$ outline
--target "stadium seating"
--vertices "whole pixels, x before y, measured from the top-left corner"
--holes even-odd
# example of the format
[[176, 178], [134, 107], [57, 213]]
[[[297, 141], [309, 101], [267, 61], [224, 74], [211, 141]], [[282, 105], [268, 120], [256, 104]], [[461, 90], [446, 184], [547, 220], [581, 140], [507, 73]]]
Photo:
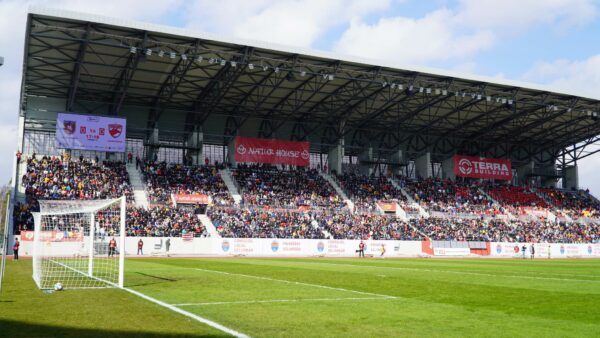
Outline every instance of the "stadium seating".
[[105, 161], [101, 163], [97, 160], [87, 160], [82, 158], [74, 161], [67, 158], [43, 156], [33, 155], [27, 159], [26, 171], [22, 177], [22, 184], [25, 190], [25, 201], [21, 203], [16, 203], [13, 210], [13, 217], [15, 232], [17, 233], [22, 230], [33, 230], [33, 218], [30, 212], [39, 211], [37, 200], [43, 199], [58, 200], [77, 200], [115, 198], [125, 195], [128, 201], [132, 201], [132, 193], [126, 168], [125, 163]]
[[419, 180], [405, 180], [405, 188], [411, 196], [416, 201], [422, 206], [430, 211], [434, 211], [450, 213], [500, 214], [501, 213], [485, 195], [481, 193], [478, 185], [454, 182], [450, 180], [443, 180], [431, 178]]
[[202, 225], [197, 216], [191, 211], [169, 206], [157, 206], [147, 210], [143, 208], [128, 207], [127, 225], [126, 229], [128, 236], [174, 237], [178, 237], [186, 233], [192, 233], [196, 237], [208, 237], [207, 229]]
[[233, 175], [242, 193], [244, 205], [266, 206], [276, 208], [298, 208], [302, 207], [343, 209], [345, 205], [329, 183], [319, 175], [318, 171], [314, 169], [304, 169], [282, 170], [272, 166], [242, 165], [233, 171]]
[[548, 203], [543, 199], [533, 192], [529, 191], [529, 188], [512, 186], [505, 185], [507, 186], [493, 186], [489, 188], [488, 193], [495, 200], [507, 206], [518, 207], [540, 207], [545, 208], [549, 207]]
[[345, 173], [336, 176], [340, 186], [354, 203], [356, 211], [371, 213], [376, 210], [376, 203], [379, 201], [391, 201], [406, 202], [406, 197], [383, 176], [368, 176], [351, 173], [351, 174]]
[[233, 204], [233, 200], [216, 167], [207, 165], [195, 166], [186, 166], [179, 164], [168, 164], [165, 162], [145, 162], [142, 166], [142, 172], [146, 180], [149, 199], [151, 204], [162, 204], [171, 203], [171, 194], [175, 193], [198, 194], [207, 194], [211, 196], [215, 204], [222, 205], [229, 205]]
[[[335, 176], [340, 185], [356, 203], [356, 212], [350, 212], [330, 184], [322, 178], [316, 170], [291, 169], [285, 170], [270, 166], [240, 166], [231, 172], [243, 195], [243, 206], [235, 206], [227, 188], [214, 166], [186, 166], [174, 164], [147, 162], [141, 166], [152, 205], [150, 209], [137, 208], [130, 204], [127, 210], [127, 233], [131, 236], [180, 236], [185, 233], [198, 237], [208, 236], [207, 230], [194, 213], [188, 210], [171, 206], [170, 196], [174, 193], [199, 193], [212, 195], [214, 204], [207, 211], [220, 236], [246, 238], [296, 238], [321, 239], [329, 235], [335, 239], [371, 239], [420, 240], [426, 237], [433, 240], [584, 243], [600, 241], [599, 202], [586, 191], [567, 191], [549, 188], [537, 189], [509, 186], [485, 186], [435, 179], [415, 179], [399, 178], [399, 183], [421, 206], [434, 213], [433, 217], [421, 218], [398, 188], [394, 187], [385, 177], [370, 177], [354, 173]], [[92, 160], [36, 156], [27, 159], [26, 171], [22, 176], [26, 200], [15, 204], [13, 213], [15, 232], [33, 229], [32, 211], [37, 211], [37, 199], [97, 199], [127, 196], [130, 203], [132, 194], [124, 162], [100, 162]], [[375, 206], [377, 201], [398, 201], [413, 218], [403, 221], [393, 216], [379, 214]], [[525, 210], [552, 211], [558, 216], [558, 222], [550, 221], [545, 217], [522, 217]], [[479, 189], [484, 188], [500, 205], [495, 205]], [[509, 219], [506, 210], [510, 210], [518, 217]]]
[[307, 213], [290, 210], [269, 210], [257, 208], [212, 208], [208, 213], [208, 215], [222, 237], [253, 238], [274, 238], [321, 239], [325, 237], [315, 217], [311, 213]]

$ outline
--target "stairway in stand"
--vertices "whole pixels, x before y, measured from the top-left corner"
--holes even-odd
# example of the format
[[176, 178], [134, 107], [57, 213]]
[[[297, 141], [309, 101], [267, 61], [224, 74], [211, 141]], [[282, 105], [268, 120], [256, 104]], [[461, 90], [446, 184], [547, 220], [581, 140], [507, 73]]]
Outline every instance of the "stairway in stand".
[[221, 238], [221, 237], [216, 228], [210, 219], [207, 215], [199, 215], [198, 217], [201, 222], [205, 227], [206, 228], [208, 233], [211, 238]]
[[218, 171], [220, 172], [221, 177], [229, 191], [235, 203], [239, 205], [240, 204], [242, 199], [241, 195], [233, 178], [229, 169], [222, 169]]
[[343, 200], [351, 211], [352, 212], [354, 212], [354, 202], [351, 201], [346, 194], [333, 178], [328, 174], [324, 172], [319, 171], [319, 174], [333, 187], [336, 192]]
[[142, 207], [147, 209], [149, 206], [149, 202], [144, 183], [143, 184], [142, 176], [140, 172], [134, 164], [129, 163], [126, 166], [132, 188], [133, 190], [134, 200], [137, 207]]

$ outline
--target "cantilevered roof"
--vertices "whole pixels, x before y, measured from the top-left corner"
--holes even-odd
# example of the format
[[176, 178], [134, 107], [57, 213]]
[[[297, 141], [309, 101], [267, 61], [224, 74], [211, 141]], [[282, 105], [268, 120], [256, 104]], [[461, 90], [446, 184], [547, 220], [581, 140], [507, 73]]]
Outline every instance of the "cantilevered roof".
[[29, 14], [25, 45], [22, 102], [22, 113], [27, 121], [34, 119], [28, 98], [38, 98], [62, 100], [65, 106], [56, 109], [86, 113], [123, 115], [129, 118], [143, 116], [144, 124], [131, 133], [141, 135], [178, 119], [182, 135], [201, 125], [204, 132], [223, 140], [235, 134], [308, 140], [322, 149], [342, 138], [350, 152], [373, 146], [383, 155], [400, 148], [411, 157], [428, 151], [438, 160], [455, 153], [511, 158], [514, 162], [553, 162], [574, 145], [594, 141], [600, 130], [597, 115], [600, 111], [600, 99], [579, 96], [568, 90], [555, 90], [542, 86], [356, 58], [261, 42], [229, 38], [186, 30], [60, 10], [33, 8]]

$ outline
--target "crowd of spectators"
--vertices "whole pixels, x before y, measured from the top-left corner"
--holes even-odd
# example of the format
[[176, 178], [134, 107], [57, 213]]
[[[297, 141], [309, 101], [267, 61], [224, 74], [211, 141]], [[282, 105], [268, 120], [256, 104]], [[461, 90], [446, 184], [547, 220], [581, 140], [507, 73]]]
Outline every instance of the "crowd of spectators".
[[483, 214], [497, 214], [502, 213], [501, 209], [493, 205], [493, 201], [488, 198], [476, 184], [460, 183], [449, 180], [444, 180], [432, 178], [417, 180], [405, 180], [404, 187], [414, 200], [422, 206], [430, 211], [459, 214], [457, 213]]
[[151, 204], [166, 204], [171, 203], [171, 194], [206, 194], [212, 197], [213, 203], [217, 205], [229, 205], [233, 204], [233, 200], [224, 182], [221, 177], [217, 167], [209, 165], [185, 166], [181, 164], [168, 164], [165, 162], [144, 162], [140, 167], [146, 181], [148, 197]]
[[252, 238], [283, 238], [306, 239], [321, 239], [325, 237], [314, 214], [307, 212], [300, 212], [296, 210], [272, 209], [250, 208], [211, 208], [208, 212], [208, 216], [211, 220], [219, 233], [223, 237]]
[[33, 155], [27, 158], [25, 172], [22, 176], [21, 183], [25, 190], [25, 201], [15, 203], [13, 211], [13, 223], [15, 231], [32, 230], [34, 225], [32, 213], [39, 210], [38, 200], [44, 199], [53, 200], [80, 200], [114, 198], [125, 195], [130, 202], [132, 198], [132, 192], [125, 164], [119, 161], [105, 161], [101, 162], [96, 158], [92, 160], [88, 160], [81, 157], [77, 160], [72, 160], [67, 154], [61, 157], [39, 156]]
[[38, 159], [35, 154], [27, 160], [26, 172], [21, 179], [28, 198], [35, 199], [69, 200], [82, 199], [100, 199], [118, 197], [126, 195], [128, 199], [132, 199], [132, 192], [129, 181], [129, 177], [124, 163], [119, 161], [108, 161], [100, 162], [96, 160], [87, 160], [82, 157], [77, 161], [66, 160], [60, 157], [50, 157], [44, 156]]
[[[390, 183], [386, 177], [366, 176], [351, 172], [335, 176], [341, 187], [355, 203], [355, 212], [350, 212], [330, 184], [314, 169], [280, 169], [272, 166], [242, 165], [231, 172], [244, 198], [241, 206], [234, 206], [232, 198], [216, 167], [211, 165], [193, 166], [152, 162], [141, 162], [140, 166], [145, 179], [152, 208], [146, 209], [127, 206], [127, 232], [129, 236], [179, 236], [192, 233], [196, 238], [209, 235], [194, 211], [170, 206], [172, 193], [206, 194], [211, 196], [214, 204], [208, 211], [208, 215], [222, 237], [259, 238], [297, 238], [322, 239], [328, 235], [335, 239], [418, 240], [428, 237], [433, 240], [582, 243], [600, 241], [600, 223], [593, 220], [600, 215], [600, 203], [586, 191], [569, 191], [547, 188], [534, 190], [526, 187], [503, 186], [482, 186], [437, 179], [424, 179], [412, 180], [400, 178], [399, 183], [416, 202], [429, 211], [444, 213], [445, 217], [418, 218], [416, 207], [411, 207], [400, 190]], [[13, 215], [16, 234], [22, 230], [33, 230], [33, 218], [31, 213], [38, 210], [37, 199], [72, 200], [100, 199], [126, 196], [131, 203], [132, 192], [124, 162], [90, 160], [79, 158], [38, 156], [34, 155], [26, 159], [26, 168], [20, 180], [25, 192], [25, 201], [15, 203]], [[376, 202], [393, 201], [414, 217], [405, 223], [394, 216], [378, 214]], [[510, 219], [506, 217], [508, 211], [519, 215], [526, 210], [552, 211], [559, 217], [558, 221], [549, 221], [545, 216]], [[99, 215], [99, 230], [110, 236], [112, 221]], [[486, 190], [499, 204], [495, 205], [481, 190]], [[482, 216], [503, 214], [497, 219]], [[565, 222], [561, 215], [570, 217], [573, 221]], [[479, 217], [461, 217], [467, 214], [478, 215]]]
[[232, 173], [241, 191], [244, 205], [265, 206], [275, 208], [289, 208], [293, 209], [305, 207], [314, 208], [340, 209], [345, 207], [344, 201], [336, 194], [334, 189], [319, 173], [316, 169], [296, 169], [282, 170], [270, 165], [240, 165]]
[[433, 240], [477, 241], [510, 241], [512, 228], [503, 222], [489, 223], [482, 219], [470, 219], [440, 218], [431, 217], [429, 218], [413, 219], [410, 221], [412, 226], [429, 238]]
[[325, 229], [336, 239], [364, 239], [387, 240], [419, 240], [423, 238], [416, 230], [407, 223], [401, 221], [394, 216], [372, 214], [364, 213], [360, 214], [352, 213], [338, 213], [336, 214], [322, 215], [319, 222], [321, 226]]
[[128, 236], [174, 237], [178, 237], [184, 234], [192, 233], [196, 237], [207, 237], [208, 233], [205, 227], [193, 211], [169, 206], [156, 206], [148, 209], [132, 207], [128, 207], [126, 231]]
[[374, 213], [377, 209], [375, 204], [379, 201], [394, 201], [402, 203], [406, 201], [406, 197], [402, 194], [400, 190], [393, 186], [385, 176], [369, 176], [352, 173], [347, 173], [335, 176], [340, 186], [348, 196], [354, 203], [355, 209], [359, 212]]
[[588, 191], [567, 191], [549, 188], [545, 188], [537, 190], [549, 199], [555, 207], [558, 216], [566, 215], [574, 219], [594, 217], [600, 217], [600, 202], [591, 196]]

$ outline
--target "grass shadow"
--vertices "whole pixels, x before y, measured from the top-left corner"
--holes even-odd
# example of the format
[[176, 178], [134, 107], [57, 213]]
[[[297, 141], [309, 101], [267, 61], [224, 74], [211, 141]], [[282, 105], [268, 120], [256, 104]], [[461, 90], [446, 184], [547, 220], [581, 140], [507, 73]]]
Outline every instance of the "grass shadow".
[[138, 330], [134, 331], [112, 330], [108, 328], [100, 328], [94, 329], [67, 327], [40, 324], [2, 319], [0, 322], [0, 328], [1, 336], [6, 337], [121, 337], [125, 338], [142, 337], [153, 337], [157, 338], [178, 337], [188, 337], [192, 338], [209, 337], [230, 337], [227, 335], [210, 335], [166, 334], [140, 331]]
[[134, 284], [129, 284], [126, 286], [130, 287], [143, 286], [160, 284], [170, 282], [175, 282], [179, 280], [177, 279], [164, 277], [148, 274], [141, 272], [135, 272], [135, 274], [145, 277], [150, 278], [150, 280], [155, 280], [152, 282], [142, 282]]

